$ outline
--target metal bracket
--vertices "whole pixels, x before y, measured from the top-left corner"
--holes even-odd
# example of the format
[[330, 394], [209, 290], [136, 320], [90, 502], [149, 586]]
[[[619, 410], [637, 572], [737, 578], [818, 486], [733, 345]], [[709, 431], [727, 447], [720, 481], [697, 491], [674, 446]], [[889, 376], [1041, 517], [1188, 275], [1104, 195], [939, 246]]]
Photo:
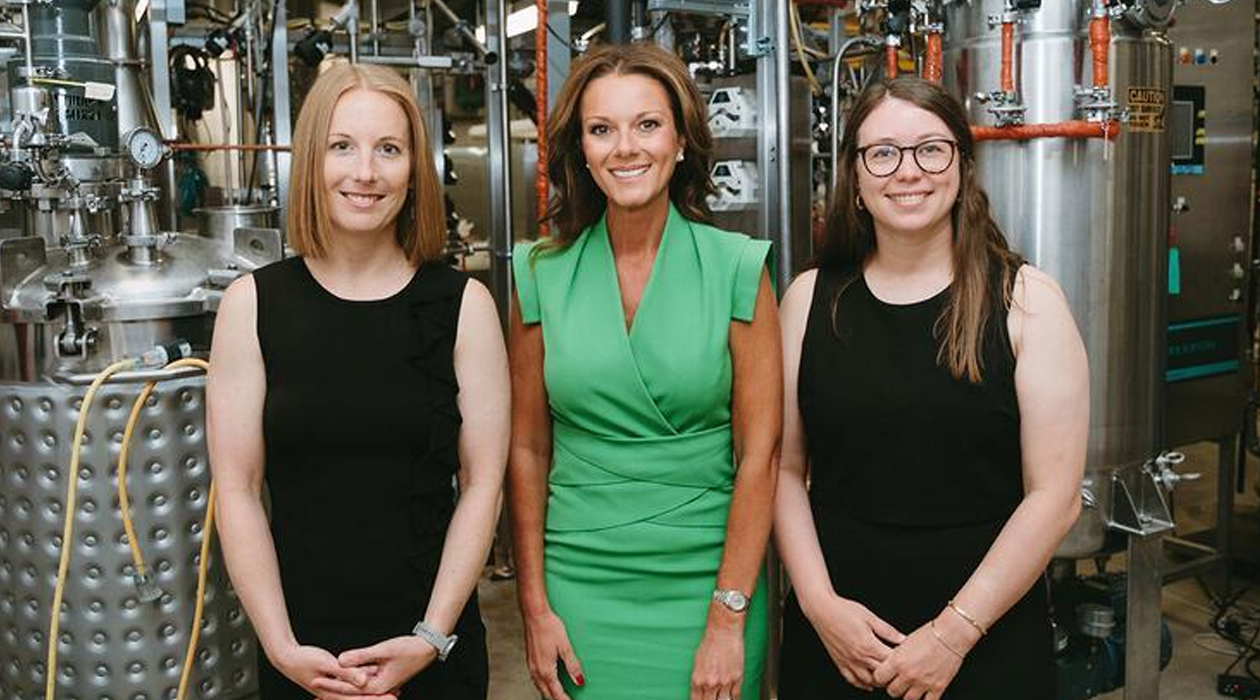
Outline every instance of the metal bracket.
[[1131, 534], [1145, 537], [1170, 531], [1175, 525], [1167, 495], [1179, 480], [1198, 478], [1198, 474], [1179, 475], [1171, 469], [1184, 460], [1184, 455], [1174, 452], [1167, 452], [1140, 465], [1117, 469], [1112, 475], [1112, 496], [1111, 511], [1106, 520], [1108, 527]]
[[283, 237], [279, 229], [267, 228], [239, 227], [233, 232], [233, 252], [236, 257], [251, 265], [258, 267], [281, 260], [285, 257], [285, 253]]
[[17, 290], [33, 273], [46, 265], [47, 259], [46, 245], [41, 236], [0, 240], [0, 309], [6, 309]]

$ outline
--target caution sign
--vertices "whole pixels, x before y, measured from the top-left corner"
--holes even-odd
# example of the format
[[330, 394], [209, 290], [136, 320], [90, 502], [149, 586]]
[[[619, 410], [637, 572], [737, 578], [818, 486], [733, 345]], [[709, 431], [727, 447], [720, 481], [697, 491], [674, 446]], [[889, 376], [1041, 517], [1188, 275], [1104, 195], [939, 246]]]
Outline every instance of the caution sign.
[[1126, 106], [1128, 114], [1127, 127], [1130, 132], [1161, 133], [1165, 132], [1165, 118], [1168, 101], [1166, 90], [1161, 88], [1133, 87], [1127, 89], [1127, 102]]

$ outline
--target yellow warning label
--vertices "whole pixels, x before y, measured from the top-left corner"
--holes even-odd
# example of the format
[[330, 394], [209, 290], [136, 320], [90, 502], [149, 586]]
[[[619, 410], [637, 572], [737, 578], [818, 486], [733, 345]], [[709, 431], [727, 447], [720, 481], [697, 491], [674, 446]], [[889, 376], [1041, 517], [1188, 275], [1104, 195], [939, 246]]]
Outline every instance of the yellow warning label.
[[1165, 114], [1168, 101], [1166, 90], [1160, 88], [1132, 87], [1127, 90], [1126, 106], [1128, 114], [1127, 127], [1130, 132], [1161, 133], [1165, 132]]

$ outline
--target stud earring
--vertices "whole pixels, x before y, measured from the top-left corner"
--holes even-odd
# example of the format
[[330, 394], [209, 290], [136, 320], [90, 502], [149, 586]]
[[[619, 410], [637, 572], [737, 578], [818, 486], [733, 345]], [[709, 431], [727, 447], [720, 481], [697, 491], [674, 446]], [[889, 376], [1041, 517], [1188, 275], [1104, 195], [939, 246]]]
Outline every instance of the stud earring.
[[856, 208], [860, 211], [865, 209], [864, 203], [860, 194], [855, 197], [855, 204]]
[[676, 158], [676, 162], [682, 162], [685, 158], [684, 151], [680, 150], [677, 155]]

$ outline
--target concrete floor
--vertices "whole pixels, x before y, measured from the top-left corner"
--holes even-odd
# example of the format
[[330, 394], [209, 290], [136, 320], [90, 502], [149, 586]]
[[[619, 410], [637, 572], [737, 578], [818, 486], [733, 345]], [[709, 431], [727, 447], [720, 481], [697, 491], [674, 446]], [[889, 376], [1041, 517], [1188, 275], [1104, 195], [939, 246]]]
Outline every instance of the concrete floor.
[[[1173, 659], [1161, 676], [1160, 697], [1166, 700], [1206, 700], [1219, 698], [1215, 690], [1217, 677], [1232, 660], [1225, 643], [1210, 632], [1207, 625], [1213, 613], [1207, 595], [1195, 579], [1185, 579], [1165, 586], [1162, 606], [1173, 635]], [[539, 700], [529, 678], [524, 658], [522, 625], [517, 607], [514, 581], [494, 581], [484, 577], [480, 586], [482, 611], [489, 630], [491, 666], [490, 700]], [[1204, 475], [1199, 481], [1182, 483], [1177, 492], [1175, 510], [1179, 535], [1188, 535], [1215, 526], [1215, 447], [1209, 444], [1186, 447], [1187, 462], [1179, 469], [1183, 472], [1197, 471]], [[1260, 510], [1256, 493], [1250, 491], [1238, 497], [1235, 551], [1253, 560], [1260, 557]], [[1156, 700], [1152, 698], [1125, 698], [1123, 689], [1097, 697], [1103, 700]], [[1260, 585], [1245, 597], [1251, 604], [1260, 606]], [[1256, 461], [1252, 458], [1249, 468], [1249, 483], [1255, 483]], [[1123, 568], [1123, 558], [1114, 558], [1109, 569]], [[1236, 579], [1235, 585], [1246, 585], [1246, 581]]]

